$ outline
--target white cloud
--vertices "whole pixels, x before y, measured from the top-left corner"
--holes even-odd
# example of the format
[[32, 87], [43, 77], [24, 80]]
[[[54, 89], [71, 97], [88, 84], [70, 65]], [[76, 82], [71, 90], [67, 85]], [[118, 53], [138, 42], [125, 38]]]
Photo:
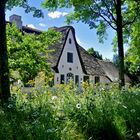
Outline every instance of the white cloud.
[[65, 16], [69, 14], [66, 12], [62, 12], [62, 16]]
[[52, 12], [48, 13], [48, 16], [53, 19], [58, 18], [62, 17], [60, 16], [65, 16], [69, 14], [65, 12], [55, 11], [56, 12]]
[[33, 24], [29, 24], [26, 26], [32, 28], [36, 29], [36, 28]]
[[45, 27], [47, 26], [43, 23], [39, 23], [39, 26], [44, 27]]

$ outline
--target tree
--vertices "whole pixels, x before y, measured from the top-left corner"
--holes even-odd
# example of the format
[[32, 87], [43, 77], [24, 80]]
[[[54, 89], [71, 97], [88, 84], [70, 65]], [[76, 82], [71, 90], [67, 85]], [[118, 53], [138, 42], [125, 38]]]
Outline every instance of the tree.
[[[140, 5], [139, 1], [135, 0], [81, 0], [55, 0], [49, 1], [51, 0], [45, 0], [43, 6], [49, 8], [49, 10], [54, 10], [57, 8], [68, 7], [66, 8], [73, 7], [73, 12], [67, 16], [67, 22], [71, 23], [72, 20], [81, 21], [89, 25], [91, 29], [93, 28], [97, 28], [97, 33], [99, 36], [100, 42], [105, 36], [103, 35], [105, 35], [107, 27], [110, 27], [116, 31], [117, 35], [118, 48], [119, 64], [119, 71], [120, 87], [124, 86], [124, 58], [123, 39], [123, 30], [126, 26], [131, 24], [135, 21], [138, 14], [140, 10], [139, 9]], [[133, 10], [133, 16], [132, 18], [131, 14]], [[130, 9], [130, 4], [133, 5]]]
[[100, 55], [99, 52], [94, 50], [94, 48], [89, 48], [87, 51], [89, 54], [96, 58], [100, 60], [103, 60], [101, 53]]
[[27, 0], [0, 0], [0, 98], [1, 98], [3, 102], [8, 101], [8, 99], [10, 96], [10, 92], [9, 77], [8, 60], [7, 46], [6, 43], [6, 28], [5, 13], [6, 9], [10, 9], [14, 7], [15, 6], [19, 6], [25, 8], [25, 10], [27, 13], [30, 12], [34, 12], [33, 16], [39, 17], [43, 16], [42, 12], [40, 10], [33, 7], [30, 7]]
[[20, 78], [24, 83], [25, 84], [30, 80], [35, 78], [39, 72], [44, 71], [47, 75], [50, 71], [50, 67], [48, 63], [46, 61], [48, 55], [47, 55], [50, 50], [47, 49], [47, 48], [55, 43], [59, 40], [61, 36], [60, 33], [52, 29], [50, 29], [46, 32], [42, 32], [42, 33], [38, 35], [34, 34], [29, 34], [23, 31], [20, 31], [14, 24], [12, 25], [8, 24], [10, 25], [7, 25], [7, 44], [9, 59], [9, 67], [10, 73], [15, 72], [15, 71], [19, 73], [20, 77]]
[[135, 82], [140, 82], [140, 22], [139, 18], [138, 18], [136, 23], [132, 26], [131, 35], [130, 33], [131, 38], [129, 50], [128, 48], [127, 53], [125, 57], [125, 63], [127, 70], [132, 78], [133, 80], [134, 78]]

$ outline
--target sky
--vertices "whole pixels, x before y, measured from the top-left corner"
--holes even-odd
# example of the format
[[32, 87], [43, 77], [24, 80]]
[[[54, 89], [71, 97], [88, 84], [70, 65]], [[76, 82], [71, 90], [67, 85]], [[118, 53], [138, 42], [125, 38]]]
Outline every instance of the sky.
[[[51, 12], [46, 9], [41, 9], [43, 8], [39, 5], [41, 5], [41, 1], [39, 0], [29, 0], [31, 6], [34, 6], [43, 10], [44, 16], [44, 18], [36, 18], [32, 16], [32, 13], [25, 13], [23, 8], [16, 7], [14, 8], [10, 11], [7, 10], [6, 13], [6, 20], [9, 21], [9, 16], [13, 15], [14, 14], [20, 15], [22, 17], [22, 21], [24, 26], [27, 25], [33, 28], [39, 29], [40, 30], [47, 31], [48, 28], [56, 26], [57, 27], [59, 27], [67, 25], [65, 21], [66, 19], [66, 15], [72, 10], [66, 9], [57, 9], [56, 11], [52, 12]], [[115, 33], [110, 27], [107, 31], [108, 37], [107, 35], [107, 40], [105, 40], [103, 44], [99, 43], [98, 37], [97, 37], [95, 29], [90, 29], [89, 26], [81, 22], [74, 22], [74, 23], [70, 25], [73, 26], [75, 29], [77, 42], [85, 49], [87, 50], [87, 49], [92, 47], [102, 55], [104, 59], [106, 58], [111, 60], [113, 57], [113, 51], [111, 43], [112, 43], [112, 39], [114, 38], [115, 34]]]

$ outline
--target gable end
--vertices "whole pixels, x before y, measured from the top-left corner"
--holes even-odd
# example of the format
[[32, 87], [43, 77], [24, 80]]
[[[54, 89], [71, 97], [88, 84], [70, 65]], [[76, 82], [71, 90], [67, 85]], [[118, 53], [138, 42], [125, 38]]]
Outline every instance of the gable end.
[[66, 37], [64, 42], [63, 47], [62, 49], [59, 57], [55, 68], [56, 72], [59, 73], [58, 66], [58, 65], [60, 61], [60, 59], [64, 50], [64, 48], [66, 44], [66, 42], [68, 38], [69, 33], [71, 30], [74, 38], [74, 40], [76, 47], [76, 48], [80, 62], [82, 69], [83, 73], [87, 74], [86, 70], [85, 69], [84, 64], [81, 57], [80, 52], [78, 48], [78, 44], [76, 40], [75, 33], [75, 31], [73, 27], [71, 26], [66, 27], [69, 28], [67, 32]]

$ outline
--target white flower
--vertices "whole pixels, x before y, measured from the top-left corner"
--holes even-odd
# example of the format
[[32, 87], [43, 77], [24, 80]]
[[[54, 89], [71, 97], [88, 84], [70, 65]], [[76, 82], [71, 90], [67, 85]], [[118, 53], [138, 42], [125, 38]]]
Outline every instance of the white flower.
[[52, 96], [52, 100], [53, 100], [57, 99], [57, 96]]
[[129, 110], [133, 113], [135, 113], [136, 110], [134, 109]]
[[9, 103], [8, 108], [13, 108], [13, 106], [14, 105], [10, 104]]
[[76, 103], [76, 108], [79, 109], [81, 108], [81, 104], [79, 102], [77, 105]]
[[103, 91], [106, 89], [102, 88], [100, 89]]
[[138, 132], [137, 135], [140, 139], [140, 132]]

